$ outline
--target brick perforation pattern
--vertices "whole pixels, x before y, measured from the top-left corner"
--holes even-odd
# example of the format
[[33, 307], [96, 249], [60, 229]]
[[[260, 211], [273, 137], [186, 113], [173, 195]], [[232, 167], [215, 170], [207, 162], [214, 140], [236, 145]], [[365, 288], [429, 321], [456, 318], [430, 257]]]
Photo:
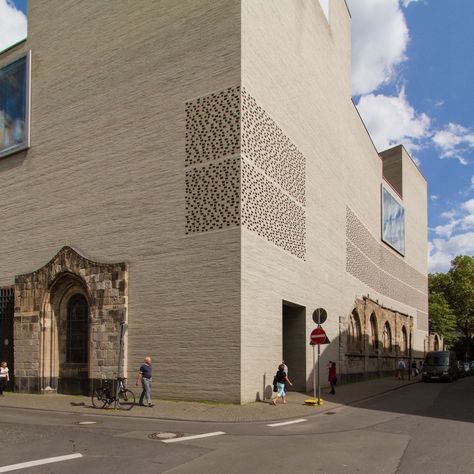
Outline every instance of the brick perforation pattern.
[[372, 262], [354, 245], [348, 240], [346, 240], [346, 271], [376, 291], [394, 300], [402, 302], [419, 310], [423, 311], [427, 311], [427, 295], [422, 293], [398, 280], [394, 278], [379, 268]]
[[250, 163], [242, 158], [242, 225], [253, 232], [280, 247], [299, 258], [305, 259], [306, 246], [305, 242], [306, 236], [305, 209], [269, 180], [264, 174], [259, 171]]
[[351, 210], [347, 206], [346, 211], [346, 239], [347, 244], [346, 255], [346, 271], [375, 290], [395, 300], [403, 302], [423, 312], [427, 312], [427, 278], [404, 262], [401, 258], [391, 253], [382, 244], [377, 241]]
[[427, 292], [427, 280], [425, 276], [404, 262], [402, 258], [396, 255], [388, 249], [375, 238], [357, 217], [349, 207], [346, 207], [346, 235], [354, 244], [378, 266], [400, 280], [404, 281], [409, 285], [425, 293]]
[[287, 137], [275, 122], [245, 89], [242, 89], [242, 153], [246, 157], [301, 204], [305, 205], [305, 158], [294, 143]]
[[218, 162], [212, 162], [202, 166], [187, 169], [185, 182], [186, 192], [185, 200], [186, 206], [186, 221], [185, 230], [187, 234], [217, 230], [240, 225], [240, 158], [229, 158]]
[[234, 155], [240, 153], [240, 86], [235, 86], [194, 100], [186, 103], [186, 135], [185, 144], [186, 150], [185, 165], [189, 166]]

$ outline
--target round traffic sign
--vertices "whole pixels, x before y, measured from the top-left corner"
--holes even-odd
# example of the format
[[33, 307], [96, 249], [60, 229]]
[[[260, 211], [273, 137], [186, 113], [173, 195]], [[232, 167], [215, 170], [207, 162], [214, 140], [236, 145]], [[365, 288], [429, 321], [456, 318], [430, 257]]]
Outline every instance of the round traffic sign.
[[323, 328], [319, 327], [318, 327], [312, 331], [311, 334], [310, 340], [310, 344], [315, 345], [319, 345], [324, 343], [326, 339], [326, 334]]
[[317, 324], [322, 324], [326, 321], [327, 317], [327, 313], [325, 309], [321, 308], [317, 308], [313, 313], [312, 318], [313, 316], [313, 321]]

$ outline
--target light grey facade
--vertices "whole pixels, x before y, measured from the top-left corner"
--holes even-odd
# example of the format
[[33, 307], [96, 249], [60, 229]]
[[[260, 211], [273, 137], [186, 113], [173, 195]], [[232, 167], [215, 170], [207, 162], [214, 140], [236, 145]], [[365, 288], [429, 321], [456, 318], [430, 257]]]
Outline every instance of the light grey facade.
[[[350, 15], [344, 1], [331, 0], [328, 19], [317, 2], [232, 0], [213, 2], [208, 0], [144, 2], [72, 2], [36, 0], [30, 3], [28, 41], [0, 55], [0, 67], [31, 50], [31, 139], [29, 149], [0, 159], [1, 232], [0, 237], [0, 287], [14, 287], [15, 377], [18, 389], [41, 392], [48, 388], [70, 391], [60, 380], [85, 372], [89, 381], [115, 376], [120, 321], [128, 324], [124, 362], [126, 375], [133, 377], [144, 355], [155, 358], [155, 395], [165, 398], [219, 400], [243, 403], [263, 397], [265, 379], [269, 382], [277, 365], [285, 356], [299, 390], [312, 385], [311, 311], [322, 306], [330, 316], [325, 324], [331, 343], [323, 349], [323, 360], [337, 360], [340, 373], [355, 377], [391, 370], [398, 355], [423, 354], [427, 330], [427, 243], [426, 182], [402, 146], [378, 155], [350, 99]], [[70, 316], [69, 299], [82, 294], [88, 306], [88, 355], [86, 366], [68, 362]], [[404, 256], [382, 241], [382, 190], [384, 186], [404, 210]], [[376, 340], [381, 340], [388, 322], [392, 340], [384, 351], [370, 339], [372, 313], [376, 321]]]

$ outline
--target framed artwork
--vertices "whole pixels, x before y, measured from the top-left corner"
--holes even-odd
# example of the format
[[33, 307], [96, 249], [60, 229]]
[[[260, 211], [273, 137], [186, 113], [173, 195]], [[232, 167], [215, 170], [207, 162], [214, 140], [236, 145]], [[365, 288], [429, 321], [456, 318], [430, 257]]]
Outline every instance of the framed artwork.
[[30, 54], [27, 53], [12, 62], [0, 67], [0, 157], [11, 154], [29, 147], [29, 126], [30, 104]]
[[382, 240], [402, 255], [405, 256], [405, 212], [404, 208], [394, 196], [386, 187], [382, 185]]

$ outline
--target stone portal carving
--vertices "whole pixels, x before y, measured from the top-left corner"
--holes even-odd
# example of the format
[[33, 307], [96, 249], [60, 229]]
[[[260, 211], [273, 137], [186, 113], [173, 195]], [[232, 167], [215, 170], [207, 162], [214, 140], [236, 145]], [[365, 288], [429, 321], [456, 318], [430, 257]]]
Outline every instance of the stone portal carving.
[[[50, 391], [61, 391], [67, 393], [88, 393], [94, 381], [98, 379], [115, 377], [118, 363], [120, 323], [127, 322], [128, 296], [128, 265], [124, 263], [97, 263], [86, 258], [70, 247], [62, 248], [54, 258], [37, 271], [15, 277], [14, 351], [15, 363], [15, 390], [22, 392], [43, 393]], [[67, 338], [74, 338], [74, 334], [68, 326], [67, 315], [68, 301], [75, 295], [82, 295], [88, 303], [87, 357], [80, 364], [68, 355], [66, 349], [70, 352], [71, 343]], [[126, 339], [122, 367], [126, 367]]]

